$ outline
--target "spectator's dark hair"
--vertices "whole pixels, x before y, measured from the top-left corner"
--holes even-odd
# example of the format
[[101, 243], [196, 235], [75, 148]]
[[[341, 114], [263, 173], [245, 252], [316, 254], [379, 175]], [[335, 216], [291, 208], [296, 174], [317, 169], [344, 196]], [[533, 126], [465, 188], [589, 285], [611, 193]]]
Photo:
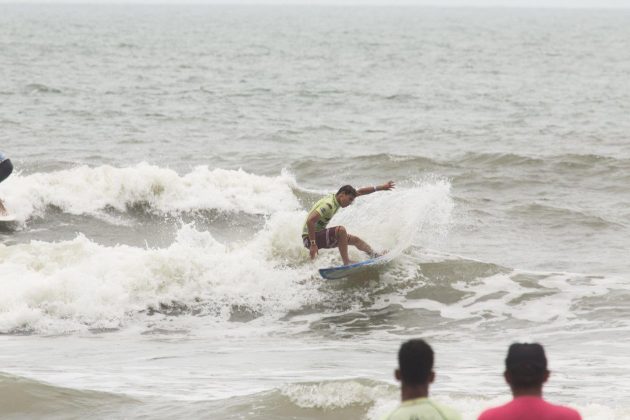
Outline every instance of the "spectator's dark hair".
[[358, 194], [355, 188], [350, 185], [344, 185], [338, 190], [337, 194], [339, 194], [343, 193], [348, 195], [352, 195], [354, 197], [358, 196]]
[[398, 354], [399, 367], [402, 382], [407, 385], [423, 385], [429, 383], [429, 377], [433, 369], [434, 355], [432, 348], [423, 339], [412, 339], [402, 344]]
[[513, 343], [509, 348], [507, 356], [505, 360], [506, 371], [510, 373], [512, 385], [516, 387], [526, 387], [541, 386], [544, 382], [545, 375], [547, 372], [547, 361], [543, 346], [537, 343]]

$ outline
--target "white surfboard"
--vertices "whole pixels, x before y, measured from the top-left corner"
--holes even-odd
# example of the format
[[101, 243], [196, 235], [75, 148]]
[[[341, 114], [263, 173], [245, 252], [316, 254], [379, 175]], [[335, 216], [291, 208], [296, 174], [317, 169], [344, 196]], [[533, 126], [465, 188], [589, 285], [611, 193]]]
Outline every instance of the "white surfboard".
[[393, 259], [393, 255], [389, 254], [386, 254], [381, 256], [352, 264], [339, 266], [320, 269], [319, 272], [322, 277], [328, 280], [338, 279], [357, 274], [370, 268], [374, 268], [376, 266], [383, 265], [389, 262]]

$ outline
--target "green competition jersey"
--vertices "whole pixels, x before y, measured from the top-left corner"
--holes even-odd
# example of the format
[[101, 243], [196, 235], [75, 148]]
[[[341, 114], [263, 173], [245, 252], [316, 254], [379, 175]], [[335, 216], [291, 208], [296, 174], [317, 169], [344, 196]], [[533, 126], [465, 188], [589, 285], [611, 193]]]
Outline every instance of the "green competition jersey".
[[402, 402], [399, 407], [389, 414], [381, 418], [381, 420], [461, 420], [461, 416], [454, 410], [448, 407], [436, 403], [426, 398], [416, 398], [418, 399], [409, 400]]
[[[327, 225], [338, 210], [341, 207], [336, 198], [336, 194], [333, 193], [324, 197], [315, 203], [306, 216], [308, 221], [308, 216], [315, 210], [320, 216], [320, 217], [315, 226], [315, 231], [317, 232], [325, 229]], [[302, 236], [308, 236], [308, 227], [305, 220]]]

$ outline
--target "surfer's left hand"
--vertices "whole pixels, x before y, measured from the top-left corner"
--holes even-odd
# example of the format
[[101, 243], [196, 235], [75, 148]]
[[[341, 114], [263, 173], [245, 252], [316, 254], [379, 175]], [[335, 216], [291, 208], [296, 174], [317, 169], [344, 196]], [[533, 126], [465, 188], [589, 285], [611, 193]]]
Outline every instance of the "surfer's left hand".
[[393, 181], [388, 181], [387, 183], [380, 186], [379, 190], [391, 190], [395, 188], [395, 182]]

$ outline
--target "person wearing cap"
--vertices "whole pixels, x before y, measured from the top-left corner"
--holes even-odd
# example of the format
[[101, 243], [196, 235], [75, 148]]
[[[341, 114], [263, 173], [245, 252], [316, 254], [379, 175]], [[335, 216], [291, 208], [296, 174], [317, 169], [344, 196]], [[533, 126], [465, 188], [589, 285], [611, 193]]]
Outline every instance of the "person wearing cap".
[[402, 344], [398, 354], [399, 368], [395, 370], [395, 378], [401, 382], [401, 395], [402, 403], [393, 411], [380, 420], [460, 420], [461, 416], [458, 412], [446, 406], [437, 403], [429, 398], [429, 387], [435, 378], [435, 372], [433, 371], [434, 355], [432, 348], [423, 339], [412, 339]]
[[[0, 150], [0, 182], [4, 181], [13, 171], [13, 166], [10, 159], [2, 152]], [[6, 216], [8, 213], [6, 209], [2, 200], [0, 198], [0, 216]]]
[[514, 343], [509, 348], [507, 357], [505, 361], [506, 369], [503, 376], [510, 387], [514, 398], [511, 402], [504, 405], [486, 410], [479, 416], [477, 420], [528, 420], [532, 419], [541, 420], [581, 420], [580, 414], [572, 408], [552, 404], [544, 400], [542, 396], [543, 384], [548, 380], [550, 373], [547, 369], [547, 361], [543, 346], [537, 343]]

